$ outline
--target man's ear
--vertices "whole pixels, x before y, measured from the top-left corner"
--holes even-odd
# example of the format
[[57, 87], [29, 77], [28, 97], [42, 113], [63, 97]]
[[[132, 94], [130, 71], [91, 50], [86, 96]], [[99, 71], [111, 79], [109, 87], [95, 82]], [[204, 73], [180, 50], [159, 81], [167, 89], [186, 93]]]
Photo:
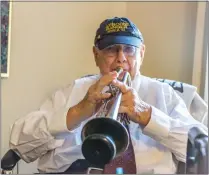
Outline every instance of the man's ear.
[[144, 59], [145, 49], [145, 45], [143, 44], [141, 44], [140, 48], [140, 52], [141, 62], [141, 66], [142, 64]]
[[97, 67], [98, 65], [98, 51], [96, 47], [94, 45], [93, 47], [93, 52], [96, 65]]

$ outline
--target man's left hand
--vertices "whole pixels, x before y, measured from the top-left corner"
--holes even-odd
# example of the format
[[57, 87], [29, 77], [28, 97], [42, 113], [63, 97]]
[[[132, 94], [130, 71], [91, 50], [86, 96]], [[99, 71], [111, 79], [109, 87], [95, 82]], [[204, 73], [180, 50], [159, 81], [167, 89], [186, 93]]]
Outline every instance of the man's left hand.
[[117, 80], [113, 80], [112, 84], [120, 89], [123, 95], [122, 96], [121, 102], [119, 110], [119, 113], [126, 113], [130, 118], [133, 122], [138, 123], [144, 126], [146, 126], [149, 122], [151, 117], [151, 113], [152, 109], [151, 106], [141, 100], [136, 91], [132, 88], [121, 82], [116, 79]]

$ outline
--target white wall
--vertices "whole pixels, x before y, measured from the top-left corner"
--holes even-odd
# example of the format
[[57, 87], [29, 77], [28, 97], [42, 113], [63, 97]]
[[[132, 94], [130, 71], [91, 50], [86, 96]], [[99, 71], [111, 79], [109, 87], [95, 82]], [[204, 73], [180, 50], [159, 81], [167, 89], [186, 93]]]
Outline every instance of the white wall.
[[152, 77], [160, 77], [183, 81], [183, 82], [192, 83], [192, 70], [193, 64], [194, 44], [195, 30], [197, 3], [195, 2], [127, 2], [127, 16], [131, 18], [140, 28], [144, 36], [146, 48], [146, 52], [145, 57], [144, 64], [141, 72]]
[[196, 24], [195, 29], [196, 29], [195, 34], [194, 56], [193, 67], [192, 85], [193, 83], [197, 88], [198, 86], [198, 91], [203, 98], [204, 96], [204, 87], [205, 75], [206, 67], [205, 69], [206, 61], [206, 50], [205, 44], [209, 42], [208, 41], [205, 36], [206, 36], [206, 28], [207, 23], [208, 23], [206, 18], [208, 18], [206, 12], [206, 2], [199, 2], [198, 1], [197, 6]]
[[[92, 54], [92, 48], [95, 32], [101, 21], [108, 17], [117, 16], [127, 16], [139, 26], [144, 35], [147, 48], [144, 64], [142, 70], [146, 75], [169, 78], [180, 80], [191, 83], [192, 75], [193, 49], [194, 31], [193, 26], [195, 25], [196, 13], [196, 3], [183, 2], [175, 3], [158, 3], [132, 2], [108, 3], [94, 2], [96, 3], [68, 2], [33, 2], [16, 2], [13, 3], [12, 24], [11, 62], [10, 69], [10, 78], [2, 80], [2, 131], [1, 154], [5, 153], [8, 148], [9, 134], [9, 129], [11, 125], [16, 119], [25, 115], [32, 110], [37, 109], [44, 99], [58, 88], [64, 86], [74, 79], [88, 73], [95, 73], [99, 71], [95, 66]], [[20, 173], [31, 173], [35, 171], [35, 166], [25, 166], [22, 162], [20, 165]]]
[[206, 74], [205, 78], [205, 82], [204, 93], [204, 99], [208, 104], [208, 61], [209, 57], [208, 50], [207, 48], [207, 56], [206, 60], [207, 58], [206, 63], [206, 71], [205, 76]]

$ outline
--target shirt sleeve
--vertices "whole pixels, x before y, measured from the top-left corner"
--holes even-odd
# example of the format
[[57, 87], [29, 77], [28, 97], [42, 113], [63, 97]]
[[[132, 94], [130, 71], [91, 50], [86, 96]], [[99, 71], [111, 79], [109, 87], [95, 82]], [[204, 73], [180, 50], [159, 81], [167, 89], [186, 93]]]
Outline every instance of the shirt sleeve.
[[49, 151], [61, 146], [64, 142], [65, 133], [70, 134], [74, 134], [75, 131], [68, 131], [66, 124], [66, 116], [68, 109], [67, 102], [69, 97], [72, 90], [73, 84], [62, 89], [58, 90], [53, 94], [51, 98], [47, 99], [41, 106], [39, 110], [34, 111], [25, 116], [20, 118], [14, 122], [11, 129], [10, 142], [10, 148], [14, 150], [22, 159], [28, 163], [34, 161], [38, 158], [45, 154]]
[[173, 154], [174, 154], [178, 161], [186, 162], [186, 153], [187, 147], [188, 133], [189, 129], [195, 126], [201, 128], [208, 136], [208, 128], [204, 125], [193, 118], [188, 111], [186, 106], [182, 99], [179, 97], [173, 89], [169, 87], [169, 93], [167, 94], [172, 94], [167, 99], [166, 104], [167, 102], [167, 113], [165, 113], [156, 108], [157, 107], [152, 106], [152, 111], [151, 118], [149, 122], [143, 130], [143, 133], [151, 137], [157, 141], [158, 141], [163, 145], [170, 149]]

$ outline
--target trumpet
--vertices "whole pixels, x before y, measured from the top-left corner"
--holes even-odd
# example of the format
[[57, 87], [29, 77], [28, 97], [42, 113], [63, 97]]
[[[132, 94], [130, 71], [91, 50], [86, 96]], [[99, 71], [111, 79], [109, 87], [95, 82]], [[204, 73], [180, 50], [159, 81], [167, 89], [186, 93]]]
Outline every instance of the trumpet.
[[[119, 89], [114, 86], [110, 84], [109, 87], [111, 95], [111, 99], [104, 100], [104, 108], [101, 112], [99, 116], [88, 121], [83, 127], [81, 133], [82, 146], [81, 147], [82, 153], [85, 159], [94, 165], [103, 166], [124, 152], [128, 148], [129, 142], [129, 133], [126, 126], [128, 125], [130, 121], [127, 115], [118, 113], [122, 95], [122, 93]], [[125, 72], [121, 81], [131, 87], [131, 80], [129, 72]], [[120, 66], [116, 70], [119, 74], [123, 72], [123, 70]], [[106, 110], [107, 105], [110, 101], [112, 102], [110, 107]]]

